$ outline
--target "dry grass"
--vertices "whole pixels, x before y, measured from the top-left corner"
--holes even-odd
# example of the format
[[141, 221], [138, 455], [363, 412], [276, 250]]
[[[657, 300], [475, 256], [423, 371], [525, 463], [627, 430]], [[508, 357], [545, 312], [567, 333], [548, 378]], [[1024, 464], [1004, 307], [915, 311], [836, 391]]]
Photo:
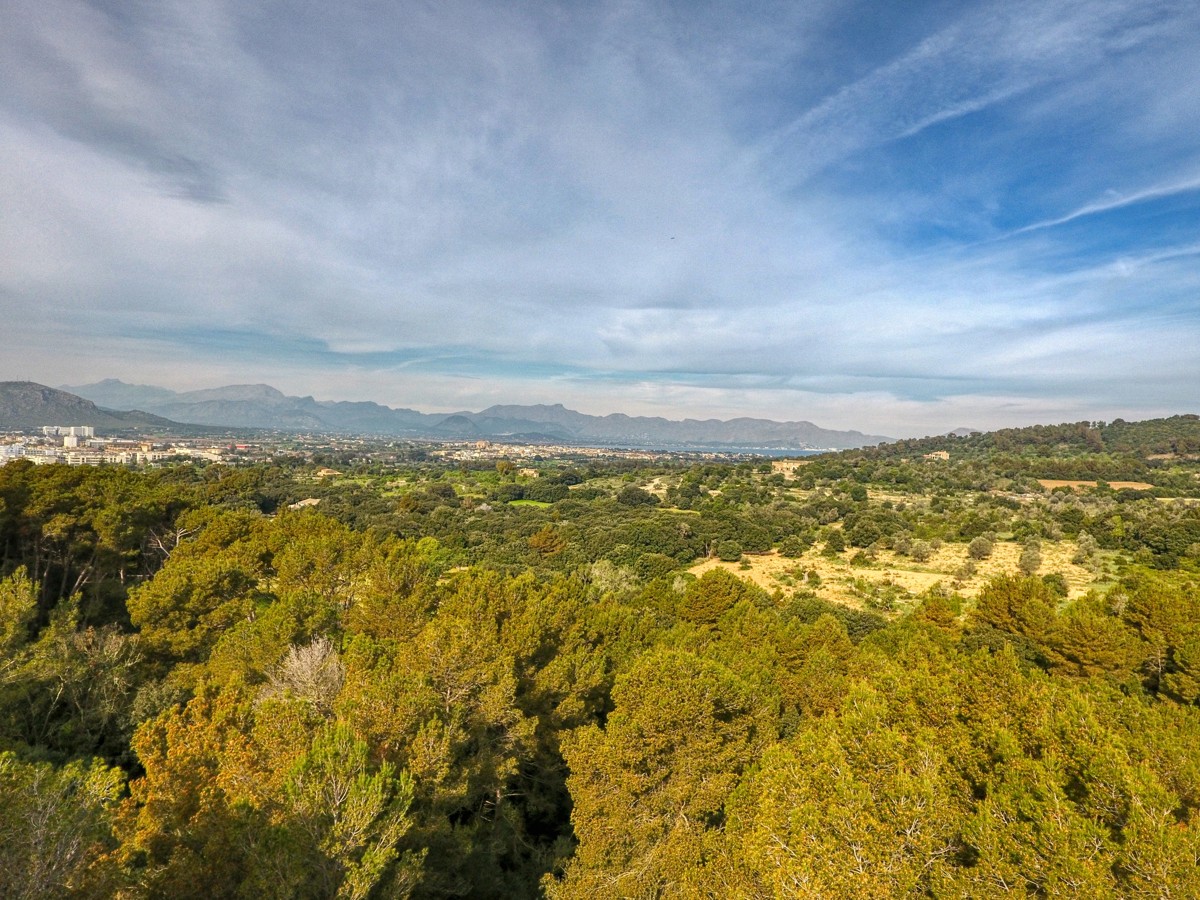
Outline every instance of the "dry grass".
[[[966, 597], [974, 597], [988, 580], [998, 574], [1017, 574], [1022, 546], [1012, 542], [997, 542], [990, 558], [976, 562], [976, 574], [960, 580], [957, 575], [968, 558], [966, 544], [946, 544], [923, 563], [890, 551], [880, 551], [870, 566], [852, 565], [850, 561], [858, 551], [848, 550], [833, 558], [822, 555], [817, 547], [797, 558], [784, 557], [775, 552], [745, 557], [743, 563], [706, 559], [689, 569], [696, 576], [720, 566], [770, 591], [778, 588], [809, 587], [803, 580], [803, 574], [813, 569], [820, 576], [821, 584], [813, 590], [820, 598], [856, 607], [862, 606], [862, 599], [852, 584], [856, 578], [878, 585], [894, 584], [910, 594], [920, 594], [939, 582]], [[1077, 551], [1075, 541], [1043, 542], [1041, 553], [1043, 562], [1038, 574], [1058, 572], [1066, 578], [1071, 599], [1084, 594], [1097, 583], [1092, 573], [1070, 561]]]
[[[1039, 479], [1038, 483], [1047, 490], [1052, 490], [1059, 487], [1069, 487], [1075, 490], [1098, 487], [1097, 481], [1073, 480]], [[1149, 483], [1126, 481], [1113, 481], [1108, 483], [1111, 488], [1115, 490], [1127, 489], [1140, 490], [1150, 490], [1155, 486]]]

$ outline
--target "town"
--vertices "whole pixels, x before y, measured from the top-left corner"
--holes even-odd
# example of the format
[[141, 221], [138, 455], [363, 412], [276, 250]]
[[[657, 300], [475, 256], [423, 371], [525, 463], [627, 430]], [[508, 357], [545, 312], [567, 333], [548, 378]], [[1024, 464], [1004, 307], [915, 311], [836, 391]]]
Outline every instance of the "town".
[[280, 432], [229, 431], [203, 437], [147, 435], [98, 435], [94, 425], [45, 425], [36, 431], [12, 431], [0, 433], [0, 466], [20, 458], [36, 465], [54, 464], [154, 468], [187, 462], [199, 464], [249, 465], [268, 462], [348, 467], [357, 466], [385, 467], [423, 461], [439, 461], [464, 465], [493, 464], [502, 460], [518, 462], [623, 460], [647, 462], [668, 457], [729, 461], [749, 459], [751, 454], [728, 452], [673, 452], [632, 448], [609, 448], [478, 440], [472, 441], [395, 440], [381, 437]]

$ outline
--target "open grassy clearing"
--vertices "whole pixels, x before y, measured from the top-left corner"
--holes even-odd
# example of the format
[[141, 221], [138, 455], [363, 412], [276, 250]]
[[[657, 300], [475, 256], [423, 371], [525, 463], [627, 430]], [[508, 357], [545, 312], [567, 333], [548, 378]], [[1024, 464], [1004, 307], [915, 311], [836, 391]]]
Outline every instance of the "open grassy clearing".
[[[1081, 480], [1038, 479], [1038, 483], [1045, 489], [1050, 490], [1061, 487], [1068, 487], [1074, 490], [1080, 490], [1098, 487], [1098, 481]], [[1108, 483], [1109, 487], [1115, 490], [1129, 489], [1134, 490], [1152, 490], [1155, 486], [1147, 482], [1125, 481], [1113, 481]]]
[[[698, 576], [714, 568], [721, 567], [770, 591], [781, 588], [786, 592], [797, 586], [813, 590], [820, 598], [858, 608], [863, 606], [863, 582], [882, 588], [893, 586], [905, 594], [918, 595], [939, 583], [966, 597], [974, 597], [988, 580], [998, 574], [1018, 574], [1022, 545], [1010, 542], [996, 542], [991, 558], [975, 561], [975, 574], [960, 578], [960, 573], [968, 559], [967, 544], [947, 544], [933, 553], [927, 561], [919, 562], [890, 550], [878, 551], [874, 562], [864, 565], [850, 563], [859, 550], [849, 549], [831, 558], [815, 548], [796, 558], [783, 557], [777, 552], [745, 556], [740, 563], [708, 558], [689, 569]], [[1042, 564], [1037, 574], [1061, 573], [1067, 581], [1070, 599], [1081, 596], [1106, 582], [1105, 573], [1095, 575], [1086, 568], [1071, 562], [1078, 548], [1074, 541], [1042, 542]], [[809, 571], [817, 572], [821, 582], [815, 588], [804, 576]]]
[[[661, 499], [665, 498], [668, 486], [662, 477], [655, 477], [646, 484], [643, 488], [648, 492], [653, 494]], [[677, 484], [678, 479], [674, 480]]]

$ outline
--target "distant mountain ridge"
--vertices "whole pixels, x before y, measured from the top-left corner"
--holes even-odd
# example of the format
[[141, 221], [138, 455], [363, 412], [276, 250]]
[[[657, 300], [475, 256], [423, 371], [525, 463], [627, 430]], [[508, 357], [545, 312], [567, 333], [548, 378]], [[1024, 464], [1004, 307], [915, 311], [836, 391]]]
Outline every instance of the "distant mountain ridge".
[[136, 407], [176, 421], [211, 426], [386, 435], [395, 437], [458, 439], [504, 439], [606, 446], [663, 447], [757, 447], [779, 449], [840, 449], [867, 446], [892, 440], [884, 436], [824, 429], [808, 421], [784, 422], [751, 418], [695, 420], [674, 420], [618, 414], [594, 416], [568, 409], [562, 405], [496, 405], [477, 413], [466, 411], [449, 414], [428, 414], [405, 408], [393, 408], [367, 401], [316, 401], [312, 396], [291, 397], [266, 384], [239, 385], [185, 392], [109, 379], [93, 384], [62, 388], [107, 408]]
[[0, 382], [0, 429], [32, 431], [47, 425], [71, 426], [76, 425], [89, 425], [99, 430], [110, 432], [150, 432], [195, 430], [158, 416], [136, 410], [122, 411], [99, 408], [94, 402], [76, 395], [32, 382]]

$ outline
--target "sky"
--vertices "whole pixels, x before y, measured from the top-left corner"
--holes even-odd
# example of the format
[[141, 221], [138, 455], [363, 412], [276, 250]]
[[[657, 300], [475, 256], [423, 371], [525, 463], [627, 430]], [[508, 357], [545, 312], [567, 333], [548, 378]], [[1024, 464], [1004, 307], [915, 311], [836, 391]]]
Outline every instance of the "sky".
[[255, 382], [323, 400], [367, 400], [433, 412], [483, 408], [495, 403], [561, 403], [584, 412], [723, 418], [758, 416], [905, 437], [972, 428], [1200, 413], [1200, 5], [1192, 0], [1002, 0], [998, 2], [646, 2], [138, 0], [0, 0], [0, 379], [78, 385], [106, 378], [185, 389]]

